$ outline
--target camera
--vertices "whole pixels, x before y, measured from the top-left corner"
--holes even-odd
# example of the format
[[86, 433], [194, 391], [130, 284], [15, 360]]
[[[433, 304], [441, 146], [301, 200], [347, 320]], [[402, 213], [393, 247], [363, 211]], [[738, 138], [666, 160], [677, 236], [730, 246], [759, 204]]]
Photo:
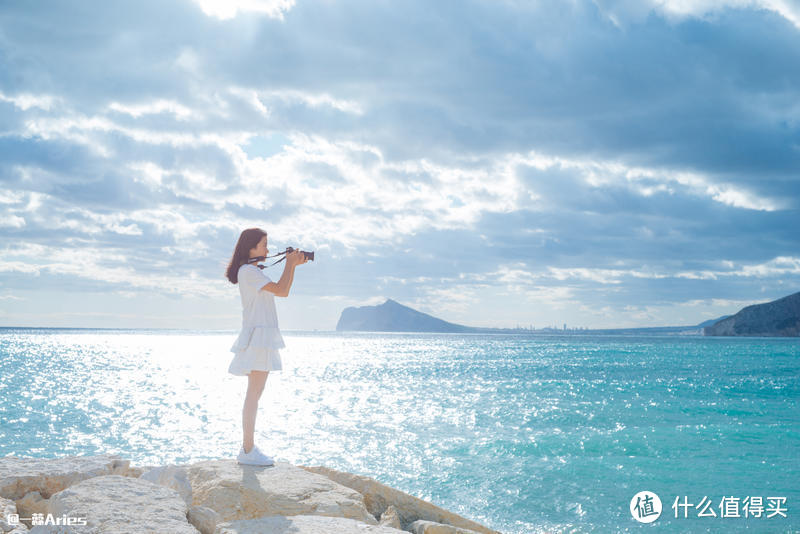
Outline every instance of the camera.
[[[300, 251], [301, 252], [302, 252], [306, 260], [314, 261], [314, 252]], [[285, 254], [292, 253], [295, 249], [291, 247], [287, 247]]]

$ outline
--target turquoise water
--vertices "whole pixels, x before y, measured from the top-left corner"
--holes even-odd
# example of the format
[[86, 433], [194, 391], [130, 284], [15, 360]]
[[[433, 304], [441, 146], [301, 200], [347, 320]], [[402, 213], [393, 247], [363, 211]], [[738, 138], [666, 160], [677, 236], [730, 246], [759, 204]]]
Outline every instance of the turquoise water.
[[[794, 532], [800, 530], [800, 411], [800, 340], [661, 337], [608, 337], [299, 333], [285, 333], [284, 371], [270, 373], [256, 420], [256, 443], [276, 458], [304, 465], [323, 465], [372, 477], [506, 533], [551, 532], [637, 532], [646, 528], [666, 532]], [[0, 455], [47, 457], [117, 453], [137, 464], [181, 463], [236, 456], [241, 439], [241, 410], [247, 379], [226, 374], [234, 332], [0, 329]], [[785, 497], [786, 517], [720, 517], [722, 497], [752, 497]], [[631, 498], [642, 489], [655, 492], [664, 504], [661, 516], [652, 524], [638, 524], [628, 511]], [[696, 508], [676, 519], [671, 506], [678, 495], [695, 505], [707, 496], [717, 517], [698, 517]]]

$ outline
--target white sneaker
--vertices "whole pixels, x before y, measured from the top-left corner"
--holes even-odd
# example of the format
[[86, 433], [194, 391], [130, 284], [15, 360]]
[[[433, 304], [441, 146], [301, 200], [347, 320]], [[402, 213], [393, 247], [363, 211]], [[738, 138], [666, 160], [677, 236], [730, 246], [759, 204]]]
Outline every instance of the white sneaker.
[[274, 465], [274, 459], [271, 457], [265, 454], [255, 445], [248, 454], [247, 452], [246, 454], [242, 445], [237, 458], [237, 462], [240, 464], [250, 465], [269, 466]]

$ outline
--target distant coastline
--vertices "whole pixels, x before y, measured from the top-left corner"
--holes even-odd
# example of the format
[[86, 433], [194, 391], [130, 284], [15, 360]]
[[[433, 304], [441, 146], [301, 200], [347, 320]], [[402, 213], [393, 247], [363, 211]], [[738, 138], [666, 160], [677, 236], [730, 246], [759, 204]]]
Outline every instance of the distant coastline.
[[[287, 333], [344, 333], [349, 332], [424, 333], [547, 335], [664, 335], [689, 336], [800, 337], [800, 292], [770, 302], [748, 306], [736, 313], [705, 321], [696, 325], [617, 328], [559, 328], [547, 327], [538, 329], [521, 327], [507, 328], [473, 327], [450, 322], [419, 311], [389, 299], [379, 306], [346, 307], [341, 313], [335, 330], [283, 329]], [[120, 327], [22, 326], [0, 326], [0, 333], [12, 331], [77, 331], [127, 332], [198, 333], [235, 333], [238, 329], [204, 329]]]
[[443, 320], [401, 304], [388, 298], [383, 304], [375, 306], [349, 307], [342, 311], [336, 328], [336, 332], [399, 332], [493, 334], [527, 334], [531, 335], [544, 334], [579, 335], [703, 335], [703, 328], [710, 323], [714, 323], [728, 316], [701, 323], [697, 325], [625, 328], [590, 329], [524, 328], [502, 328], [472, 327], [449, 322]]

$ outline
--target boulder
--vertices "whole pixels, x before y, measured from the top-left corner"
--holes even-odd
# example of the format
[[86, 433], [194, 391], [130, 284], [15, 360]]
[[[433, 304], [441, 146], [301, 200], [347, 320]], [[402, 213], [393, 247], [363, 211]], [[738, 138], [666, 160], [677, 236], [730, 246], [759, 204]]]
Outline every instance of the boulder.
[[185, 468], [173, 465], [167, 465], [151, 469], [141, 474], [140, 479], [149, 481], [173, 489], [179, 493], [189, 507], [192, 503], [192, 489], [187, 476]]
[[54, 525], [38, 525], [33, 527], [24, 534], [104, 534], [105, 530], [101, 532], [98, 528], [83, 526], [68, 526], [62, 525], [58, 526]]
[[136, 478], [140, 477], [143, 473], [149, 470], [149, 468], [140, 467], [136, 466], [130, 466], [125, 473], [120, 473], [125, 476]]
[[75, 527], [75, 532], [83, 533], [95, 530], [104, 534], [143, 533], [198, 534], [198, 530], [187, 522], [188, 506], [175, 490], [144, 480], [118, 475], [92, 477], [55, 494], [50, 498], [48, 512], [57, 517], [66, 516], [71, 518], [82, 517], [86, 518], [87, 527]]
[[19, 534], [28, 532], [27, 526], [26, 526], [20, 522], [13, 521], [10, 516], [20, 515], [14, 501], [0, 497], [0, 533], [7, 534]]
[[348, 518], [313, 515], [296, 515], [290, 516], [274, 515], [255, 519], [231, 521], [219, 524], [214, 534], [358, 534], [408, 534], [404, 531], [382, 525], [368, 525], [363, 522]]
[[389, 526], [398, 529], [402, 529], [402, 523], [397, 512], [397, 511], [393, 505], [389, 505], [380, 517], [379, 524], [383, 526]]
[[0, 497], [15, 500], [21, 499], [30, 492], [38, 492], [44, 499], [76, 483], [90, 478], [104, 475], [121, 474], [127, 471], [130, 462], [114, 454], [88, 457], [71, 456], [51, 459], [27, 458], [12, 456], [0, 458]]
[[185, 466], [193, 493], [193, 504], [210, 508], [220, 514], [222, 521], [255, 518], [274, 515], [315, 515], [345, 517], [377, 526], [377, 520], [368, 512], [361, 494], [326, 477], [297, 467], [287, 462], [279, 461], [268, 467], [241, 465], [232, 459], [199, 462]]
[[480, 524], [423, 500], [381, 483], [372, 478], [336, 470], [322, 466], [299, 466], [307, 471], [323, 475], [342, 485], [353, 489], [363, 495], [365, 504], [370, 513], [376, 517], [381, 517], [390, 505], [394, 506], [397, 515], [402, 524], [406, 525], [420, 519], [454, 526], [484, 534], [500, 534]]
[[219, 514], [215, 511], [209, 508], [202, 506], [190, 506], [187, 516], [188, 521], [203, 534], [213, 534], [217, 525], [221, 520]]
[[43, 498], [38, 491], [35, 492], [30, 492], [21, 499], [16, 502], [18, 513], [21, 517], [30, 517], [34, 514], [47, 514], [48, 500]]
[[465, 529], [431, 521], [423, 520], [416, 520], [409, 525], [407, 529], [410, 532], [414, 534], [477, 534], [477, 532], [473, 530]]

